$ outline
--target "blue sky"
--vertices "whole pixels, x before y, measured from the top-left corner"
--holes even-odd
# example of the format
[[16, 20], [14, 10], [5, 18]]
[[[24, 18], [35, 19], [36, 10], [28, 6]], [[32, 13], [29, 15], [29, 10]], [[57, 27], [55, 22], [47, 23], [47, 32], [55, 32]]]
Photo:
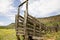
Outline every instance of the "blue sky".
[[[29, 7], [28, 11], [29, 9], [29, 14], [35, 17], [41, 17], [39, 18], [43, 17], [47, 17], [56, 15], [60, 15], [60, 0], [29, 0]], [[15, 16], [17, 13], [17, 9], [18, 5], [24, 1], [26, 0], [0, 0], [0, 26], [4, 25], [8, 25], [8, 24], [16, 22], [15, 21]], [[24, 5], [21, 9], [21, 15], [23, 15], [23, 11], [25, 10], [25, 6], [27, 5]]]

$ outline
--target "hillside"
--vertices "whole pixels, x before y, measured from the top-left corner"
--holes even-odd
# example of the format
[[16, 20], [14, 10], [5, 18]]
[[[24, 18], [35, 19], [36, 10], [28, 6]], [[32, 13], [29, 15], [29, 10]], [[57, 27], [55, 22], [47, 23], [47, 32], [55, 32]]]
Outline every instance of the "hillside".
[[47, 17], [43, 18], [38, 18], [38, 20], [42, 23], [43, 23], [48, 26], [53, 26], [57, 24], [60, 25], [60, 15], [56, 15], [56, 16]]
[[14, 29], [15, 27], [15, 23], [12, 23], [6, 26], [0, 26], [0, 29]]
[[5, 26], [0, 26], [0, 29], [5, 29], [7, 27]]
[[[14, 28], [15, 28], [15, 23], [12, 23], [6, 26], [0, 26], [0, 40], [17, 40], [16, 37], [16, 32]], [[42, 23], [43, 23], [48, 26], [52, 26], [58, 24], [60, 25], [60, 15], [56, 15], [58, 16], [54, 16], [43, 18], [38, 18], [38, 20]], [[60, 40], [60, 30], [59, 32], [55, 32], [49, 33], [49, 32], [45, 34], [47, 35], [44, 35], [44, 40]]]
[[[60, 15], [55, 15], [57, 16], [53, 16], [44, 18], [38, 18], [39, 21], [44, 24], [48, 26], [53, 26], [57, 24], [60, 25]], [[0, 30], [2, 28], [12, 29], [10, 28], [15, 28], [15, 23], [12, 23], [6, 26], [0, 26]]]
[[12, 23], [8, 25], [7, 28], [13, 28], [11, 29], [15, 28], [15, 23]]

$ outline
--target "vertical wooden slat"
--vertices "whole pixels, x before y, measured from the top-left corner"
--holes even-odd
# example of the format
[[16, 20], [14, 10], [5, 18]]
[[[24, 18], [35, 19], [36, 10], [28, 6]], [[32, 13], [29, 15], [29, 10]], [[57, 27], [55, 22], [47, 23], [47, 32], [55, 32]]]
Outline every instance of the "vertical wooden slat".
[[18, 7], [18, 16], [19, 18], [20, 8], [20, 7]]
[[39, 33], [40, 35], [39, 36], [41, 37], [41, 24], [39, 22], [39, 26], [40, 32]]
[[36, 24], [34, 24], [34, 37], [35, 35], [35, 30]]
[[27, 17], [28, 15], [26, 11], [24, 14], [24, 28], [25, 40], [27, 40]]
[[[24, 27], [24, 35], [25, 35], [25, 40], [28, 40], [28, 37], [27, 36], [28, 36], [28, 32], [27, 32], [27, 24], [29, 24], [34, 26], [34, 29], [33, 30], [34, 32], [33, 32], [33, 36], [35, 36], [35, 33], [37, 34], [40, 34], [39, 30], [37, 30], [38, 32], [35, 32], [36, 31], [36, 29], [37, 28], [36, 25], [40, 26], [40, 25], [38, 25], [40, 22], [35, 18], [32, 15], [31, 18], [29, 19], [29, 17], [28, 17], [29, 15], [28, 15], [28, 0], [26, 0], [26, 11], [24, 12], [24, 18], [22, 18], [23, 19], [23, 22], [22, 22]], [[18, 6], [18, 14], [16, 15], [15, 22], [16, 23], [16, 28], [18, 28], [19, 27], [18, 24], [19, 24], [19, 13], [20, 13], [20, 6], [22, 6], [25, 2], [21, 4], [20, 6]], [[17, 35], [18, 32], [16, 32], [17, 40], [20, 40], [19, 35]], [[27, 20], [30, 21], [30, 19], [31, 19], [31, 21], [32, 21], [32, 19], [33, 19], [34, 22], [31, 22], [31, 23], [27, 23]], [[38, 29], [42, 29], [40, 27]], [[18, 31], [18, 29], [15, 30]], [[31, 23], [33, 23], [31, 24]], [[31, 19], [32, 18], [32, 19]], [[21, 20], [21, 19], [20, 19]], [[29, 19], [29, 20], [28, 20]], [[21, 23], [21, 22], [20, 22]], [[29, 28], [30, 29], [30, 28]], [[39, 33], [38, 32], [39, 32]]]
[[16, 31], [17, 40], [20, 40], [19, 36], [17, 31], [19, 30], [17, 29], [16, 28], [19, 28], [18, 27], [18, 16], [16, 14], [15, 19], [15, 27], [16, 25], [15, 29], [16, 29]]
[[27, 22], [28, 10], [28, 0], [25, 1], [27, 1], [26, 4], [26, 12], [24, 14], [24, 28], [25, 28], [24, 32], [25, 36], [25, 40], [28, 40], [27, 35], [27, 29], [26, 28]]
[[[15, 19], [16, 27], [16, 29], [17, 27], [18, 28], [19, 21], [19, 16], [20, 8], [18, 6], [18, 14], [17, 14]], [[20, 38], [17, 31], [19, 30], [17, 29], [16, 30], [16, 32], [17, 40], [20, 40]]]

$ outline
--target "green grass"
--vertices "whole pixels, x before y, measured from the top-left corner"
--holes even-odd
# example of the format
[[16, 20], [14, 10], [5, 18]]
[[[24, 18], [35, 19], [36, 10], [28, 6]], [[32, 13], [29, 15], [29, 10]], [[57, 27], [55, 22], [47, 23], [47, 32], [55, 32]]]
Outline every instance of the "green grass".
[[[15, 29], [0, 29], [0, 40], [17, 40], [16, 37]], [[48, 33], [44, 35], [48, 38], [55, 37], [56, 40], [60, 40], [60, 31], [58, 32]]]
[[0, 29], [0, 40], [16, 40], [16, 36], [15, 29]]
[[44, 36], [49, 39], [51, 38], [55, 38], [55, 40], [60, 40], [60, 31], [58, 32], [48, 33]]
[[55, 22], [49, 23], [51, 22], [45, 22], [47, 23], [43, 23], [47, 26], [56, 26], [57, 24], [60, 25], [60, 22]]

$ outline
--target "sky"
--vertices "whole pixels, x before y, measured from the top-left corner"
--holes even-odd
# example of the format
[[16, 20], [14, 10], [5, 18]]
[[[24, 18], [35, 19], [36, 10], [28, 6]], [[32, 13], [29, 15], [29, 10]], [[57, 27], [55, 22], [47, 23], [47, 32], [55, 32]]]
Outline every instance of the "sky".
[[[28, 5], [29, 14], [35, 17], [39, 18], [52, 16], [56, 15], [60, 15], [60, 0], [29, 0], [29, 7]], [[15, 23], [15, 16], [17, 13], [17, 11], [18, 5], [24, 1], [26, 0], [0, 0], [0, 26], [1, 26], [5, 25], [3, 26], [10, 24], [11, 23]], [[24, 6], [22, 6], [20, 14], [23, 15], [23, 13], [26, 8], [25, 7], [26, 5], [24, 3]]]

